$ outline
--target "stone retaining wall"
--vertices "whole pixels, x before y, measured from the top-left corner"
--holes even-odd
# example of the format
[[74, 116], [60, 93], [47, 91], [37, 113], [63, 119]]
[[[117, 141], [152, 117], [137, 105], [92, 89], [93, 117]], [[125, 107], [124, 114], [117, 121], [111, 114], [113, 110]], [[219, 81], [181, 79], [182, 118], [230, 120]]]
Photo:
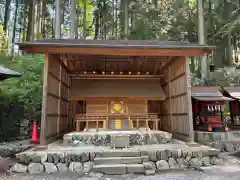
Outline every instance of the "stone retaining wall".
[[223, 163], [222, 161], [218, 156], [219, 151], [213, 149], [211, 150], [202, 150], [174, 149], [174, 150], [128, 151], [120, 150], [101, 152], [78, 152], [58, 153], [44, 152], [22, 153], [17, 155], [19, 162], [14, 165], [11, 169], [13, 172], [22, 173], [27, 173], [36, 174], [45, 172], [49, 173], [58, 172], [64, 172], [69, 171], [76, 172], [80, 175], [92, 172], [98, 173], [113, 174], [140, 173], [148, 175], [153, 174], [157, 171], [166, 170], [185, 168], [189, 168], [193, 167], [198, 168], [202, 166], [210, 166]]

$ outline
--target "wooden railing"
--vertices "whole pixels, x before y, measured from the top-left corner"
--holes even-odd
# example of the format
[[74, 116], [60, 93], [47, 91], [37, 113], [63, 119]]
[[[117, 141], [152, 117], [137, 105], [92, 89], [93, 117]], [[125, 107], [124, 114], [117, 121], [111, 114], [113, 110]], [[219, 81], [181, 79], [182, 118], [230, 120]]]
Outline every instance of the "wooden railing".
[[75, 115], [76, 125], [76, 131], [79, 132], [80, 130], [81, 122], [86, 122], [85, 129], [87, 132], [89, 128], [89, 123], [92, 122], [96, 123], [96, 128], [95, 126], [97, 133], [99, 130], [99, 122], [106, 123], [106, 129], [110, 128], [108, 127], [109, 121], [117, 119], [123, 121], [127, 120], [134, 122], [135, 125], [136, 123], [136, 129], [139, 129], [140, 125], [140, 123], [145, 122], [146, 131], [150, 130], [149, 129], [149, 122], [152, 122], [153, 126], [152, 129], [157, 130], [158, 130], [158, 123], [160, 119], [158, 115], [158, 114], [153, 113], [145, 114], [127, 114], [129, 115], [123, 114], [95, 114], [91, 113], [93, 114], [77, 114]]

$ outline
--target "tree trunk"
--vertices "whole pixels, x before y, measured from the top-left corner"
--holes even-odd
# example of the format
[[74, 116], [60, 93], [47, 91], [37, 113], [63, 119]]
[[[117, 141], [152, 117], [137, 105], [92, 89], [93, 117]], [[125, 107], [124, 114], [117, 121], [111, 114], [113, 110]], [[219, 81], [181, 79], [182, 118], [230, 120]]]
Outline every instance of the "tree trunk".
[[88, 0], [84, 0], [84, 9], [83, 14], [84, 12], [83, 17], [83, 39], [86, 39], [86, 26], [87, 22], [86, 24], [87, 17], [86, 19], [87, 13], [87, 2], [86, 1]]
[[11, 55], [15, 54], [14, 53], [14, 47], [16, 46], [14, 46], [16, 34], [16, 29], [17, 19], [17, 15], [19, 4], [19, 0], [16, 0], [15, 5], [14, 20], [13, 32], [12, 39], [12, 44]]
[[9, 18], [9, 13], [11, 12], [9, 12], [11, 1], [12, 0], [6, 0], [5, 5], [4, 20], [3, 29], [6, 34], [7, 30], [8, 22]]
[[71, 13], [70, 11], [71, 15], [70, 13], [71, 21], [71, 31], [70, 29], [71, 33], [71, 39], [75, 39], [77, 38], [76, 34], [77, 36], [77, 30], [78, 30], [77, 26], [77, 22], [75, 21], [77, 21], [76, 8], [76, 0], [71, 0], [70, 9]]
[[128, 2], [129, 4], [128, 0], [125, 0], [124, 7], [124, 36], [126, 40], [128, 35], [129, 20], [129, 15], [128, 11], [129, 7], [128, 9]]
[[28, 21], [27, 24], [27, 28], [26, 41], [30, 41], [31, 37], [32, 29], [31, 31], [32, 23], [32, 17], [33, 5], [33, 1], [30, 1], [28, 9], [28, 13], [27, 17]]
[[[201, 0], [197, 0], [198, 12], [198, 32], [199, 44], [204, 45], [205, 45], [204, 28], [204, 22], [203, 5], [203, 1]], [[200, 59], [201, 69], [201, 77], [203, 80], [207, 79], [208, 75], [208, 67], [207, 58], [206, 56], [202, 56]]]
[[95, 18], [96, 16], [95, 21], [95, 29], [94, 38], [95, 40], [98, 39], [99, 33], [100, 23], [99, 25], [100, 21], [100, 5], [101, 7], [99, 0], [97, 0], [97, 11], [95, 13]]
[[55, 23], [55, 39], [60, 39], [61, 37], [61, 0], [55, 0], [56, 7], [55, 18], [56, 18], [55, 21], [56, 25]]

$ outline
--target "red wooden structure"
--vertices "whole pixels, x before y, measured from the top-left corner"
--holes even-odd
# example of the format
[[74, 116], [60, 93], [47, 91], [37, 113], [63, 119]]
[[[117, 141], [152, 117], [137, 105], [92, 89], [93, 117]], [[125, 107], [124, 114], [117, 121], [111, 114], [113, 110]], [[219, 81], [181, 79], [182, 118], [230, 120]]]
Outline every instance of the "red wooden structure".
[[192, 96], [193, 112], [194, 126], [195, 130], [212, 131], [221, 130], [228, 131], [228, 121], [230, 120], [230, 116], [228, 116], [228, 112], [229, 104], [230, 101], [233, 101], [233, 99], [226, 97], [223, 96], [219, 90], [218, 87], [202, 87], [198, 86], [200, 87], [193, 87], [192, 90]]

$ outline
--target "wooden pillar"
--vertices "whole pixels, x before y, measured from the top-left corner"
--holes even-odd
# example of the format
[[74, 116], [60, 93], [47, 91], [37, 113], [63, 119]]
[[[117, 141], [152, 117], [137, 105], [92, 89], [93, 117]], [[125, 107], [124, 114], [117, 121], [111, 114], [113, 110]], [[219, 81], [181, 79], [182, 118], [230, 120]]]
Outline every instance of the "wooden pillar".
[[172, 89], [171, 84], [171, 77], [172, 79], [171, 74], [171, 69], [169, 66], [168, 71], [168, 89], [169, 93], [168, 91], [169, 99], [169, 116], [170, 122], [171, 126], [170, 124], [171, 132], [173, 132], [173, 126], [172, 111], [172, 102], [171, 87]]
[[194, 142], [194, 138], [193, 121], [192, 109], [191, 92], [191, 81], [189, 65], [189, 59], [187, 56], [185, 59], [185, 70], [186, 74], [187, 88], [187, 94], [188, 110], [188, 121], [189, 133], [189, 137], [191, 142]]
[[59, 136], [60, 134], [60, 128], [61, 114], [62, 114], [61, 111], [61, 104], [62, 98], [61, 100], [62, 94], [62, 68], [63, 67], [59, 66], [60, 69], [59, 72], [60, 70], [59, 75], [58, 79], [59, 77], [58, 88], [58, 98], [59, 96], [58, 103], [58, 112], [57, 127], [57, 132]]
[[43, 84], [43, 92], [42, 103], [42, 107], [41, 124], [40, 141], [40, 145], [44, 146], [45, 145], [47, 144], [45, 132], [47, 117], [47, 101], [48, 93], [48, 75], [49, 63], [48, 54], [46, 54], [44, 58], [44, 67]]

